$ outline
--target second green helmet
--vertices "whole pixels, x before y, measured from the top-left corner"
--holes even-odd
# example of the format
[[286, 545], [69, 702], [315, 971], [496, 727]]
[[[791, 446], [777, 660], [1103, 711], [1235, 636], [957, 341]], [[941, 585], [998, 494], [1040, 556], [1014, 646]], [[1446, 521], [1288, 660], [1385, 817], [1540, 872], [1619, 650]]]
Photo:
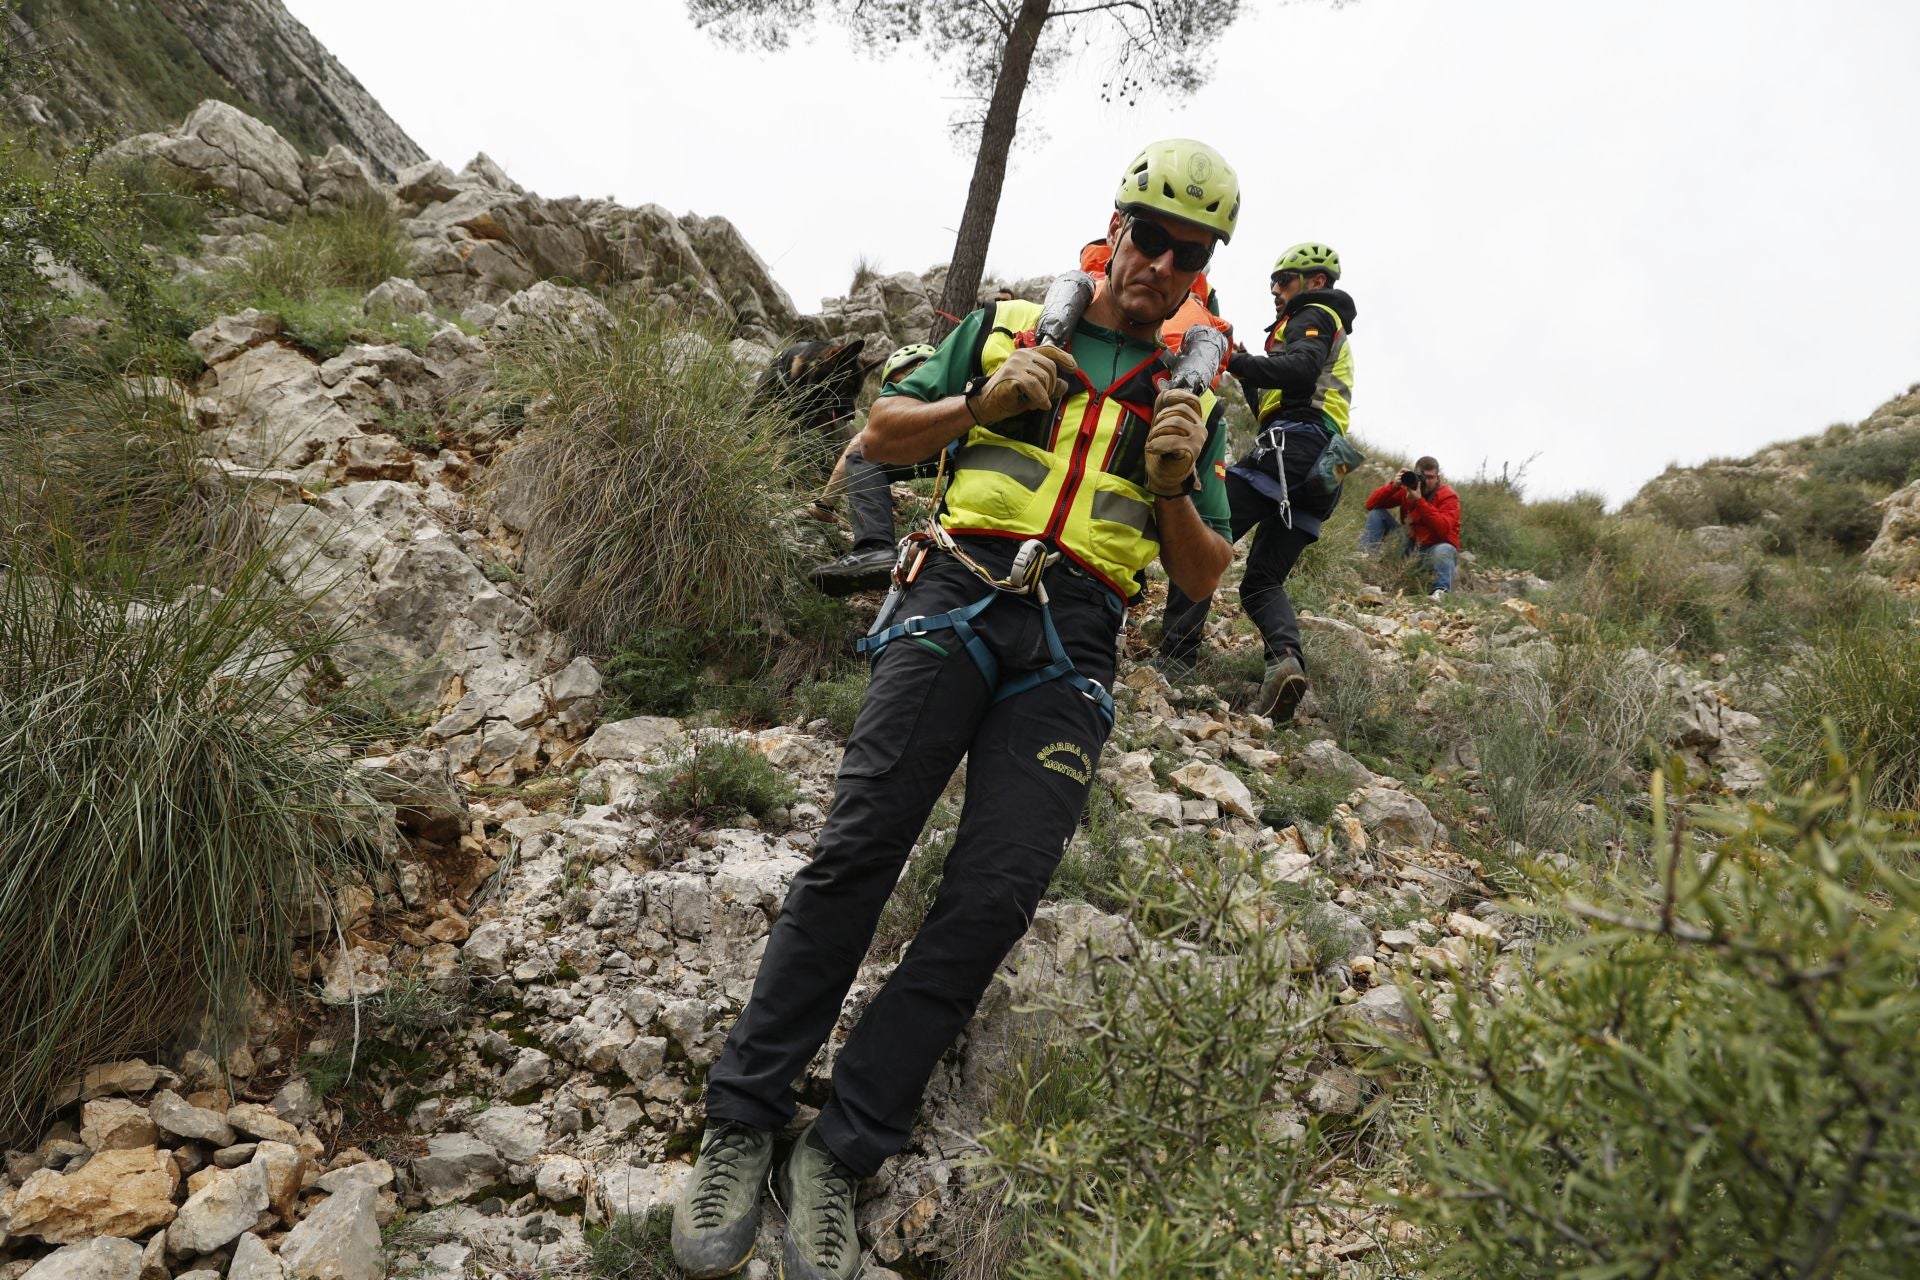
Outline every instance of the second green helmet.
[[1273, 266], [1272, 275], [1284, 271], [1298, 271], [1303, 273], [1324, 272], [1331, 278], [1337, 279], [1342, 271], [1338, 254], [1329, 245], [1313, 242], [1303, 242], [1286, 249]]
[[894, 351], [883, 364], [881, 372], [882, 383], [889, 381], [895, 373], [909, 368], [933, 356], [937, 349], [931, 345], [923, 343], [916, 343], [903, 346]]

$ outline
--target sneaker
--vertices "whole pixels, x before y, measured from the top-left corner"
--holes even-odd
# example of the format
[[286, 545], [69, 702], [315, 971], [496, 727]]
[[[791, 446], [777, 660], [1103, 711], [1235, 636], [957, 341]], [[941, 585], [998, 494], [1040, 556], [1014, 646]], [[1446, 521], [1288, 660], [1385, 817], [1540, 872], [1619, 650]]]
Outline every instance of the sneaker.
[[1447, 589], [1441, 588], [1432, 591], [1429, 598], [1433, 601], [1439, 603], [1444, 603], [1448, 595]]
[[860, 1177], [824, 1147], [811, 1125], [794, 1146], [782, 1170], [779, 1188], [788, 1219], [781, 1257], [781, 1280], [850, 1280], [859, 1269], [861, 1255], [855, 1221], [855, 1189]]
[[889, 585], [896, 555], [893, 547], [878, 547], [863, 550], [857, 549], [812, 570], [808, 576], [815, 586], [827, 595], [838, 596], [864, 590], [878, 590]]
[[1308, 687], [1302, 664], [1297, 655], [1289, 653], [1279, 660], [1267, 662], [1261, 688], [1252, 709], [1253, 713], [1271, 718], [1276, 724], [1289, 722]]
[[672, 1215], [671, 1244], [674, 1260], [693, 1280], [705, 1280], [732, 1275], [748, 1264], [754, 1249], [761, 1216], [760, 1192], [772, 1163], [773, 1133], [735, 1122], [715, 1121], [706, 1130], [690, 1184]]

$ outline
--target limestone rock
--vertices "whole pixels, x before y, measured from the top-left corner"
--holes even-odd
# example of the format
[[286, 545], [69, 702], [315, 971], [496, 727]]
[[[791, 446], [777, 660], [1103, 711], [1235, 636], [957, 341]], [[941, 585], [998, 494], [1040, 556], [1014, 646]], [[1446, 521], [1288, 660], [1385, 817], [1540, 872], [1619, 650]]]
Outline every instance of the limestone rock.
[[156, 1087], [172, 1087], [180, 1082], [173, 1072], [138, 1059], [130, 1059], [94, 1066], [85, 1072], [79, 1091], [80, 1100], [85, 1101], [109, 1095], [143, 1095]]
[[221, 1172], [190, 1196], [167, 1231], [167, 1250], [178, 1257], [205, 1254], [226, 1245], [255, 1224], [261, 1213], [270, 1207], [263, 1166], [251, 1163], [237, 1169]]
[[1371, 786], [1374, 780], [1372, 771], [1329, 739], [1320, 739], [1307, 744], [1299, 753], [1302, 767], [1307, 776], [1345, 783], [1354, 788]]
[[216, 1148], [230, 1147], [237, 1140], [233, 1128], [216, 1112], [191, 1105], [171, 1090], [164, 1090], [154, 1096], [149, 1107], [151, 1117], [160, 1130], [174, 1136], [202, 1142]]
[[1378, 1034], [1411, 1041], [1419, 1035], [1418, 1020], [1398, 988], [1391, 986], [1378, 986], [1369, 989], [1348, 1008], [1349, 1015], [1362, 1026]]
[[109, 155], [157, 159], [182, 172], [196, 187], [223, 192], [236, 209], [271, 218], [283, 218], [307, 202], [301, 154], [275, 130], [224, 101], [208, 99], [199, 104], [180, 127], [168, 133], [138, 135], [114, 146]]
[[176, 1210], [172, 1197], [180, 1178], [176, 1166], [166, 1154], [152, 1148], [101, 1151], [75, 1173], [63, 1174], [46, 1168], [28, 1177], [16, 1193], [10, 1230], [14, 1236], [38, 1238], [52, 1244], [76, 1243], [101, 1235], [133, 1237], [174, 1221]]
[[140, 1246], [127, 1239], [102, 1236], [59, 1249], [43, 1258], [24, 1273], [20, 1280], [140, 1280], [143, 1252]]
[[236, 1240], [233, 1256], [228, 1269], [226, 1280], [284, 1280], [284, 1271], [279, 1260], [256, 1235], [249, 1232], [242, 1235]]
[[294, 1221], [297, 1198], [301, 1191], [308, 1163], [306, 1154], [294, 1146], [276, 1141], [264, 1140], [257, 1144], [251, 1163], [259, 1167], [271, 1210], [285, 1223]]
[[592, 762], [617, 761], [643, 761], [657, 758], [658, 752], [683, 740], [683, 730], [679, 721], [666, 717], [640, 716], [601, 725], [581, 749], [583, 759]]
[[1425, 804], [1404, 792], [1384, 787], [1368, 787], [1355, 814], [1375, 840], [1393, 845], [1430, 850], [1439, 835], [1438, 824]]
[[505, 1161], [514, 1164], [527, 1164], [545, 1147], [546, 1125], [538, 1106], [494, 1106], [481, 1113], [470, 1122], [473, 1133], [494, 1148]]
[[543, 280], [507, 298], [491, 328], [490, 335], [495, 341], [509, 338], [528, 326], [585, 340], [613, 328], [613, 317], [604, 305], [586, 290], [556, 284], [549, 280]]
[[357, 1185], [372, 1187], [376, 1192], [392, 1184], [395, 1176], [393, 1166], [386, 1160], [370, 1160], [337, 1168], [321, 1176], [312, 1183], [313, 1188], [332, 1194]]
[[1194, 761], [1172, 772], [1171, 781], [1199, 799], [1215, 802], [1223, 810], [1241, 817], [1252, 818], [1257, 816], [1258, 809], [1250, 791], [1242, 780], [1224, 767], [1201, 761]]
[[81, 1140], [95, 1152], [112, 1149], [133, 1149], [157, 1146], [158, 1133], [146, 1109], [131, 1101], [110, 1098], [91, 1101], [82, 1106]]
[[218, 317], [207, 326], [189, 335], [187, 342], [209, 367], [223, 363], [245, 351], [276, 339], [282, 331], [280, 317], [275, 314], [250, 308], [237, 314]]
[[1920, 581], [1920, 479], [1916, 479], [1879, 502], [1883, 515], [1880, 529], [1864, 556], [1865, 562], [1876, 570], [1902, 582]]
[[257, 344], [210, 368], [197, 403], [205, 428], [201, 447], [214, 456], [251, 469], [290, 471], [309, 481], [322, 479], [347, 440], [359, 434], [358, 423], [334, 401], [313, 362], [299, 352], [272, 342]]
[[643, 1218], [652, 1209], [675, 1204], [692, 1170], [691, 1164], [674, 1161], [644, 1167], [619, 1164], [601, 1168], [595, 1172], [588, 1206], [590, 1219], [605, 1222], [624, 1213]]
[[371, 1186], [353, 1186], [328, 1197], [288, 1234], [280, 1246], [279, 1259], [288, 1280], [385, 1280], [386, 1268], [376, 1213], [376, 1192]]
[[419, 315], [431, 311], [432, 298], [411, 279], [393, 277], [372, 288], [362, 301], [362, 309], [369, 314]]
[[364, 161], [341, 144], [333, 144], [323, 156], [306, 160], [303, 181], [307, 203], [314, 212], [333, 212], [383, 200], [384, 196], [372, 172]]
[[462, 1198], [493, 1183], [503, 1173], [503, 1163], [491, 1145], [469, 1133], [436, 1134], [428, 1139], [428, 1153], [414, 1161], [413, 1173], [420, 1191], [430, 1205], [443, 1205]]

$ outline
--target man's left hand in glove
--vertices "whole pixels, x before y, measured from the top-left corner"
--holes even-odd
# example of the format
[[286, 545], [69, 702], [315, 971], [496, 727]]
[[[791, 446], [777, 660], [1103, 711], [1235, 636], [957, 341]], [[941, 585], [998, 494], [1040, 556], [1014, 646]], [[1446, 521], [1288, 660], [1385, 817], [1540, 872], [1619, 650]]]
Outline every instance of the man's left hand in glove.
[[1186, 495], [1197, 463], [1205, 446], [1207, 433], [1199, 397], [1190, 391], [1168, 387], [1157, 396], [1145, 448], [1146, 458], [1147, 488], [1155, 497], [1174, 498]]

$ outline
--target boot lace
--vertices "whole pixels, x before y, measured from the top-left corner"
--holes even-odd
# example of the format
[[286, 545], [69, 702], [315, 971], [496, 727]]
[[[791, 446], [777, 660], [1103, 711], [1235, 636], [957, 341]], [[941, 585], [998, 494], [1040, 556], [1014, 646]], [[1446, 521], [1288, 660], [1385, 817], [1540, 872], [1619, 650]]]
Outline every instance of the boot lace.
[[852, 1245], [854, 1194], [858, 1176], [836, 1159], [830, 1159], [813, 1180], [817, 1195], [811, 1240], [817, 1255], [824, 1265], [837, 1266]]
[[701, 1167], [701, 1180], [692, 1199], [693, 1218], [697, 1226], [707, 1228], [721, 1224], [734, 1187], [746, 1176], [749, 1158], [756, 1146], [755, 1135], [745, 1129], [729, 1126], [717, 1130], [702, 1152], [698, 1162]]

